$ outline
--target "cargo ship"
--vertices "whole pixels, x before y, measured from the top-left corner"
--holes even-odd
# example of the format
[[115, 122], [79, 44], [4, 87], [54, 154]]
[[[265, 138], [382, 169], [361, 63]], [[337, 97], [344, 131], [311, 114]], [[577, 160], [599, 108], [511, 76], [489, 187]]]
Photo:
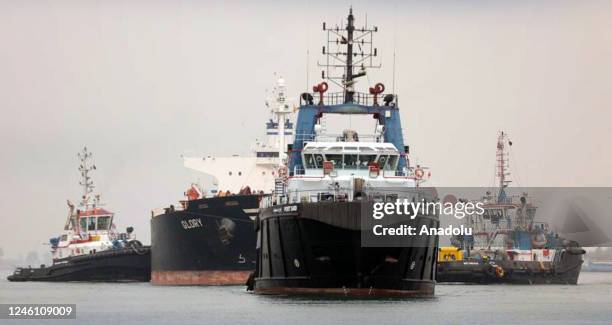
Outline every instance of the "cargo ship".
[[[257, 223], [257, 268], [247, 286], [257, 294], [282, 295], [328, 295], [365, 297], [384, 296], [433, 296], [435, 287], [435, 259], [437, 248], [437, 236], [429, 236], [421, 242], [405, 246], [391, 247], [363, 245], [362, 235], [373, 231], [362, 224], [362, 213], [370, 211], [375, 202], [393, 202], [414, 192], [423, 180], [424, 169], [411, 167], [408, 160], [408, 147], [404, 145], [397, 96], [393, 94], [383, 94], [385, 87], [381, 82], [371, 86], [368, 93], [357, 92], [354, 87], [358, 77], [366, 75], [366, 67], [376, 67], [372, 60], [378, 53], [372, 45], [372, 37], [377, 27], [355, 27], [351, 8], [345, 25], [332, 27], [323, 24], [323, 29], [328, 32], [328, 42], [322, 52], [328, 55], [328, 71], [326, 79], [342, 88], [341, 92], [327, 93], [329, 85], [326, 80], [313, 87], [313, 93], [302, 93], [298, 112], [295, 142], [288, 148], [290, 159], [286, 167], [279, 169], [274, 195], [264, 199]], [[341, 113], [348, 120], [352, 116], [372, 116], [374, 134], [365, 135], [350, 129], [338, 134], [327, 133], [323, 117]], [[438, 215], [419, 215], [413, 221], [414, 225], [437, 227], [439, 223]], [[329, 71], [342, 62], [343, 74], [339, 77], [332, 76]]]
[[437, 282], [478, 283], [482, 284], [495, 283], [524, 284], [577, 284], [585, 251], [577, 242], [563, 238], [552, 230], [546, 222], [538, 222], [536, 218], [537, 207], [528, 193], [511, 194], [508, 186], [510, 182], [507, 167], [508, 156], [507, 149], [512, 143], [505, 132], [500, 132], [497, 141], [496, 164], [498, 183], [497, 191], [490, 191], [479, 201], [483, 203], [484, 213], [465, 217], [464, 222], [466, 226], [472, 228], [472, 235], [456, 236], [451, 239], [452, 246], [440, 248], [437, 265]]
[[114, 213], [101, 207], [100, 200], [100, 195], [92, 195], [94, 187], [90, 174], [97, 167], [89, 162], [93, 155], [85, 147], [79, 155], [80, 161], [79, 169], [82, 179], [80, 184], [83, 188], [83, 193], [78, 208], [75, 212], [75, 205], [68, 200], [69, 213], [62, 234], [49, 240], [52, 254], [52, 265], [36, 267], [18, 267], [13, 274], [8, 276], [8, 281], [97, 281], [112, 282], [135, 281], [147, 282], [150, 278], [150, 246], [144, 246], [135, 237], [132, 227], [128, 227], [125, 233], [116, 232]]
[[208, 190], [197, 184], [191, 184], [184, 194], [185, 198], [176, 204], [152, 211], [151, 227], [152, 253], [152, 283], [158, 285], [243, 285], [255, 267], [256, 255], [255, 251], [256, 241], [255, 230], [253, 221], [259, 212], [260, 201], [274, 190], [274, 177], [280, 163], [286, 159], [281, 149], [293, 137], [293, 124], [290, 119], [293, 109], [289, 101], [285, 96], [286, 88], [284, 80], [279, 77], [273, 90], [273, 96], [265, 102], [271, 116], [266, 123], [266, 139], [255, 143], [252, 155], [220, 157], [215, 156], [183, 157], [185, 167], [213, 176], [212, 188]]

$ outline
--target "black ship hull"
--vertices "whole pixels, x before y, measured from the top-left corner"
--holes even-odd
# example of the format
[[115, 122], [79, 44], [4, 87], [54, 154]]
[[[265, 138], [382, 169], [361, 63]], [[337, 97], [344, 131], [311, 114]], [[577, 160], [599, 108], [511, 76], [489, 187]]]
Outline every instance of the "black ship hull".
[[577, 284], [578, 279], [583, 261], [582, 256], [584, 250], [577, 248], [571, 248], [561, 252], [560, 257], [552, 262], [522, 261], [496, 261], [490, 262], [466, 260], [460, 261], [438, 262], [437, 269], [437, 282], [487, 284], [495, 284], [499, 283], [512, 284]]
[[155, 216], [151, 219], [152, 245], [152, 266], [151, 283], [159, 285], [231, 285], [244, 284], [255, 267], [255, 250], [256, 236], [253, 220], [258, 212], [260, 195], [234, 195], [232, 196], [205, 198], [186, 202], [186, 208], [179, 211], [169, 207], [163, 214]]
[[115, 250], [104, 251], [91, 254], [66, 258], [56, 261], [53, 265], [39, 268], [19, 268], [14, 274], [7, 277], [8, 281], [36, 281], [59, 282], [81, 281], [88, 282], [147, 282], [150, 280], [151, 264], [151, 254], [150, 247], [146, 246], [132, 248], [131, 247]]
[[[360, 224], [362, 202], [319, 202], [276, 206], [272, 208], [263, 209], [258, 224], [258, 265], [249, 288], [260, 294], [367, 296], [433, 296], [435, 287], [435, 261], [437, 249], [437, 237], [427, 237], [428, 242], [412, 247], [362, 247], [361, 238], [361, 231], [372, 231], [362, 229]], [[417, 218], [416, 223], [436, 227], [439, 222], [437, 218]], [[280, 212], [287, 210], [296, 210], [292, 213]]]

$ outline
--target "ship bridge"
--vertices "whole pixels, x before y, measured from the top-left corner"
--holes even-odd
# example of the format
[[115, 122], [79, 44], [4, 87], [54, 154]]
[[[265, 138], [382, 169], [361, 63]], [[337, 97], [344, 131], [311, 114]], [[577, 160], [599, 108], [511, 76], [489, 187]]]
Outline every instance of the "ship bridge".
[[322, 175], [325, 161], [331, 162], [333, 168], [338, 174], [367, 175], [371, 166], [375, 165], [386, 171], [395, 171], [400, 159], [400, 152], [391, 143], [371, 142], [316, 142], [306, 144], [302, 153], [302, 159], [304, 163], [305, 175]]
[[[355, 92], [352, 102], [342, 103], [343, 93], [322, 94], [306, 93], [302, 94], [296, 125], [296, 132], [293, 145], [290, 149], [290, 158], [289, 169], [290, 175], [298, 175], [307, 168], [303, 152], [308, 145], [314, 142], [323, 141], [317, 131], [318, 121], [325, 114], [371, 115], [378, 125], [380, 133], [371, 139], [373, 141], [368, 144], [364, 142], [354, 142], [344, 147], [357, 147], [364, 150], [371, 148], [391, 148], [396, 154], [404, 158], [409, 150], [404, 143], [399, 111], [397, 104], [397, 96], [392, 94], [370, 94]], [[407, 159], [398, 159], [393, 169], [400, 173], [404, 173], [404, 169], [408, 167]], [[379, 98], [383, 98], [383, 105], [379, 104]], [[314, 104], [316, 95], [319, 102]], [[364, 158], [367, 153], [363, 152]]]

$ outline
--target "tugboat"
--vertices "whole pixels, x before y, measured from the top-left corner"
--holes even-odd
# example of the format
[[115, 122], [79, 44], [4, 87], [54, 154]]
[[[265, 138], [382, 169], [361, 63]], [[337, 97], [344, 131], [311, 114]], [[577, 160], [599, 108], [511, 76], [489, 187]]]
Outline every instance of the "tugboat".
[[437, 281], [441, 282], [530, 284], [577, 284], [578, 279], [583, 261], [582, 256], [586, 252], [576, 242], [562, 238], [551, 229], [547, 223], [536, 221], [535, 216], [537, 208], [528, 194], [510, 195], [508, 186], [510, 182], [508, 178], [506, 147], [513, 145], [504, 132], [500, 132], [497, 141], [497, 174], [499, 185], [497, 193], [488, 192], [482, 199], [484, 213], [468, 216], [464, 219], [468, 227], [472, 228], [472, 235], [458, 236], [451, 238], [452, 247], [441, 247], [438, 255], [437, 272]]
[[207, 190], [196, 184], [192, 184], [185, 193], [185, 199], [164, 209], [152, 211], [151, 227], [152, 237], [152, 283], [158, 285], [243, 285], [254, 268], [256, 256], [255, 250], [256, 236], [253, 222], [259, 211], [259, 204], [262, 198], [271, 194], [274, 189], [274, 177], [280, 161], [285, 159], [281, 149], [293, 135], [293, 124], [289, 121], [293, 109], [285, 95], [285, 81], [279, 78], [274, 89], [274, 97], [266, 101], [266, 105], [270, 111], [270, 118], [266, 124], [266, 141], [255, 143], [253, 155], [224, 157], [207, 156], [203, 157], [184, 157], [184, 165], [188, 168], [214, 176], [213, 189]]
[[[364, 245], [362, 235], [373, 232], [363, 222], [375, 202], [394, 202], [400, 198], [407, 198], [417, 190], [424, 174], [423, 169], [410, 167], [407, 157], [408, 149], [404, 144], [397, 98], [394, 94], [383, 95], [385, 87], [381, 82], [370, 88], [369, 94], [356, 92], [354, 87], [357, 78], [366, 75], [366, 68], [375, 67], [371, 60], [378, 54], [372, 43], [372, 37], [377, 28], [356, 28], [351, 8], [344, 27], [322, 28], [329, 33], [327, 47], [323, 47], [323, 53], [328, 55], [327, 79], [342, 88], [343, 92], [326, 94], [329, 85], [325, 81], [313, 87], [314, 93], [303, 93], [297, 118], [296, 139], [289, 147], [290, 159], [285, 167], [280, 168], [276, 182], [275, 194], [262, 200], [262, 207], [257, 222], [257, 268], [246, 286], [257, 294], [367, 296], [433, 296], [435, 286], [435, 259], [437, 248], [437, 236], [429, 236], [422, 242], [400, 247], [387, 247]], [[346, 130], [340, 135], [326, 133], [323, 117], [328, 114], [371, 115], [376, 125], [374, 135], [359, 134], [354, 130]], [[419, 215], [413, 221], [418, 228], [424, 226], [437, 227], [439, 223], [438, 215]], [[334, 62], [342, 62], [343, 77], [331, 77], [329, 71], [339, 64]]]
[[63, 231], [60, 236], [51, 238], [50, 242], [53, 260], [53, 264], [49, 266], [42, 265], [38, 268], [17, 268], [15, 272], [6, 279], [10, 281], [92, 281], [110, 282], [137, 281], [148, 282], [150, 278], [150, 246], [144, 246], [135, 238], [132, 227], [128, 227], [126, 233], [116, 233], [113, 213], [101, 207], [100, 200], [100, 195], [92, 196], [94, 186], [89, 173], [97, 168], [89, 163], [92, 155], [85, 147], [82, 152], [78, 154], [81, 163], [79, 169], [82, 179], [80, 184], [83, 188], [83, 193], [78, 209], [68, 200], [69, 213]]

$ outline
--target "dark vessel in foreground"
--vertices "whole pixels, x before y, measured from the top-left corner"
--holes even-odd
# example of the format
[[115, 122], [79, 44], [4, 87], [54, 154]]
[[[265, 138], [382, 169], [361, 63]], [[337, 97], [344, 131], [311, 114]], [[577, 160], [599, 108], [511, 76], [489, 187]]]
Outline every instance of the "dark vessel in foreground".
[[10, 281], [99, 281], [112, 282], [135, 281], [150, 281], [150, 247], [142, 245], [133, 235], [133, 228], [129, 227], [126, 233], [116, 233], [114, 223], [114, 213], [99, 207], [99, 194], [92, 198], [93, 183], [88, 174], [96, 168], [87, 164], [92, 155], [85, 149], [79, 155], [81, 161], [80, 170], [82, 178], [81, 184], [84, 192], [78, 210], [68, 201], [70, 211], [62, 235], [50, 239], [53, 257], [53, 264], [49, 266], [42, 265], [38, 268], [17, 268], [15, 272], [6, 279]]
[[500, 186], [498, 192], [494, 194], [489, 193], [482, 199], [484, 210], [483, 215], [474, 215], [466, 217], [466, 225], [472, 228], [473, 234], [469, 236], [454, 237], [452, 241], [453, 247], [441, 247], [438, 255], [437, 272], [437, 282], [488, 283], [533, 284], [577, 284], [578, 279], [583, 261], [582, 256], [585, 252], [576, 242], [562, 238], [550, 229], [547, 223], [537, 222], [535, 218], [536, 208], [527, 193], [516, 195], [509, 195], [506, 165], [507, 161], [506, 146], [512, 145], [502, 131], [497, 138], [497, 174]]
[[[372, 47], [372, 33], [378, 29], [355, 28], [351, 9], [346, 27], [335, 27], [327, 30], [339, 39], [330, 39], [324, 52], [344, 63], [345, 74], [337, 82], [345, 90], [341, 93], [325, 94], [329, 84], [323, 82], [314, 87], [315, 94], [303, 93], [297, 121], [296, 138], [290, 149], [290, 160], [287, 167], [280, 169], [275, 195], [264, 200], [257, 225], [257, 268], [248, 284], [248, 288], [258, 294], [372, 296], [430, 296], [434, 294], [435, 282], [435, 259], [437, 247], [437, 236], [422, 237], [422, 242], [402, 247], [365, 247], [362, 240], [363, 233], [371, 233], [372, 229], [361, 225], [375, 202], [392, 202], [415, 193], [424, 170], [409, 168], [403, 138], [396, 95], [383, 95], [384, 85], [378, 83], [366, 94], [353, 91], [356, 78], [365, 75], [365, 65], [372, 66], [371, 59], [377, 52]], [[376, 123], [374, 135], [364, 136], [352, 130], [346, 130], [340, 135], [327, 134], [322, 119], [325, 114], [371, 115]], [[418, 215], [413, 221], [414, 226], [438, 227], [438, 215]], [[328, 81], [336, 80], [328, 75]]]
[[278, 78], [274, 93], [274, 98], [268, 101], [267, 105], [270, 110], [270, 118], [266, 125], [266, 142], [256, 142], [253, 156], [214, 157], [216, 156], [184, 157], [185, 167], [214, 176], [214, 189], [207, 191], [193, 183], [185, 193], [186, 199], [175, 205], [152, 212], [151, 226], [152, 254], [152, 283], [158, 285], [243, 285], [255, 267], [256, 254], [255, 250], [256, 242], [254, 220], [258, 213], [260, 200], [274, 190], [274, 176], [281, 157], [279, 148], [284, 147], [285, 138], [293, 136], [293, 125], [287, 117], [293, 111], [285, 101], [285, 87], [283, 78]]

